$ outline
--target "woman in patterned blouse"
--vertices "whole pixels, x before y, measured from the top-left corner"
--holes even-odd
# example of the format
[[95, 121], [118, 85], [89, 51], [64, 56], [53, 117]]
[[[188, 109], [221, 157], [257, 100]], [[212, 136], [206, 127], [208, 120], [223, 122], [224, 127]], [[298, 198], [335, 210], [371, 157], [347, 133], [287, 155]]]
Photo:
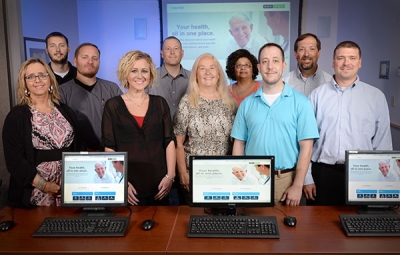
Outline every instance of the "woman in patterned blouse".
[[38, 206], [45, 206], [60, 205], [61, 161], [63, 151], [79, 151], [81, 147], [78, 123], [75, 115], [71, 108], [60, 102], [60, 96], [58, 92], [58, 85], [55, 77], [49, 66], [42, 59], [30, 58], [22, 64], [19, 71], [17, 88], [18, 100], [18, 105], [11, 109], [4, 122], [3, 131], [3, 144], [7, 169], [10, 174], [10, 180], [8, 192], [8, 205], [12, 207], [23, 207], [28, 208]]
[[178, 172], [181, 184], [186, 191], [189, 191], [189, 176], [188, 171], [189, 163], [188, 161], [189, 155], [230, 155], [232, 150], [232, 142], [230, 136], [231, 130], [237, 109], [237, 105], [235, 101], [229, 94], [223, 70], [216, 58], [212, 54], [206, 53], [198, 57], [193, 66], [189, 82], [189, 89], [188, 94], [183, 97], [179, 104], [178, 109], [174, 117], [174, 131], [177, 142], [177, 148], [176, 148]]

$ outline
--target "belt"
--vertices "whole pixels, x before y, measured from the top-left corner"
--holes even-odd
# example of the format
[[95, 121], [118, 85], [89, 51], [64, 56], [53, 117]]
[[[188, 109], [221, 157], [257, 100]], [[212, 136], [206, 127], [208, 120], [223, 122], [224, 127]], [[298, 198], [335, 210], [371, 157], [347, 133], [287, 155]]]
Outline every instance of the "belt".
[[274, 173], [276, 175], [288, 173], [294, 171], [295, 171], [295, 167], [294, 167], [290, 169], [275, 170]]

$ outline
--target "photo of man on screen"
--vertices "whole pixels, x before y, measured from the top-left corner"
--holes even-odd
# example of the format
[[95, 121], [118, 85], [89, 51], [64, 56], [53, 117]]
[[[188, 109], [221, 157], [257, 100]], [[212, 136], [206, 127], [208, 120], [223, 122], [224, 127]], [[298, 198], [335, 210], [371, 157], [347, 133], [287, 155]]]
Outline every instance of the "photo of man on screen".
[[398, 181], [398, 177], [397, 174], [390, 170], [390, 164], [388, 160], [381, 160], [379, 163], [379, 167], [378, 180], [382, 182], [393, 182]]
[[115, 181], [115, 176], [109, 170], [108, 172], [104, 162], [100, 162], [100, 161], [95, 163], [95, 167], [94, 169], [96, 173], [93, 178], [94, 178], [94, 183], [114, 183]]
[[257, 185], [258, 183], [258, 179], [243, 166], [237, 165], [232, 168], [232, 172], [233, 176], [231, 178], [231, 184], [238, 185]]
[[248, 15], [243, 13], [235, 13], [229, 20], [229, 31], [232, 37], [228, 40], [227, 49], [227, 56], [236, 50], [241, 49], [245, 49], [247, 50], [256, 57], [258, 57], [258, 51], [263, 45], [267, 43], [266, 38], [261, 35], [253, 30], [253, 25]]
[[270, 176], [271, 170], [270, 172], [270, 167], [269, 165], [265, 165], [257, 164], [259, 165], [255, 165], [255, 168], [260, 175], [259, 181], [258, 179], [259, 184], [265, 185], [269, 182], [271, 177]]

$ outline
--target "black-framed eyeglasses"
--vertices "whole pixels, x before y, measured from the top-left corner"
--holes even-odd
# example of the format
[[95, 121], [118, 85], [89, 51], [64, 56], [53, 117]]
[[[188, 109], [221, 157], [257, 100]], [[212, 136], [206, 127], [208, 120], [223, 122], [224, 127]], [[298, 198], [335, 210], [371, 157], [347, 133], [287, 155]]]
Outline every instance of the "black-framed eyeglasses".
[[47, 78], [49, 74], [47, 73], [40, 73], [37, 75], [32, 74], [25, 76], [25, 79], [29, 81], [33, 81], [37, 78], [40, 78], [38, 79], [43, 80]]

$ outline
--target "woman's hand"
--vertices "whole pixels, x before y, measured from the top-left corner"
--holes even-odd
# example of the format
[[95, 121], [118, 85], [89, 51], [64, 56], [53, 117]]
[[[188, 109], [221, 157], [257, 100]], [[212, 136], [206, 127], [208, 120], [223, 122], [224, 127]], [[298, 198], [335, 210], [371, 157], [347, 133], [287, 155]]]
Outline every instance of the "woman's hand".
[[54, 182], [46, 182], [46, 184], [43, 190], [43, 192], [48, 193], [46, 194], [54, 195], [59, 193], [60, 191], [60, 185], [58, 185]]
[[180, 183], [183, 188], [189, 192], [189, 174], [186, 170], [186, 172], [179, 174]]
[[156, 200], [160, 200], [168, 196], [169, 192], [171, 189], [172, 185], [172, 181], [164, 177], [161, 181], [158, 187], [159, 192], [155, 195], [154, 199]]
[[136, 191], [132, 184], [129, 181], [128, 183], [128, 203], [132, 205], [138, 205], [139, 201], [136, 197], [137, 192]]

